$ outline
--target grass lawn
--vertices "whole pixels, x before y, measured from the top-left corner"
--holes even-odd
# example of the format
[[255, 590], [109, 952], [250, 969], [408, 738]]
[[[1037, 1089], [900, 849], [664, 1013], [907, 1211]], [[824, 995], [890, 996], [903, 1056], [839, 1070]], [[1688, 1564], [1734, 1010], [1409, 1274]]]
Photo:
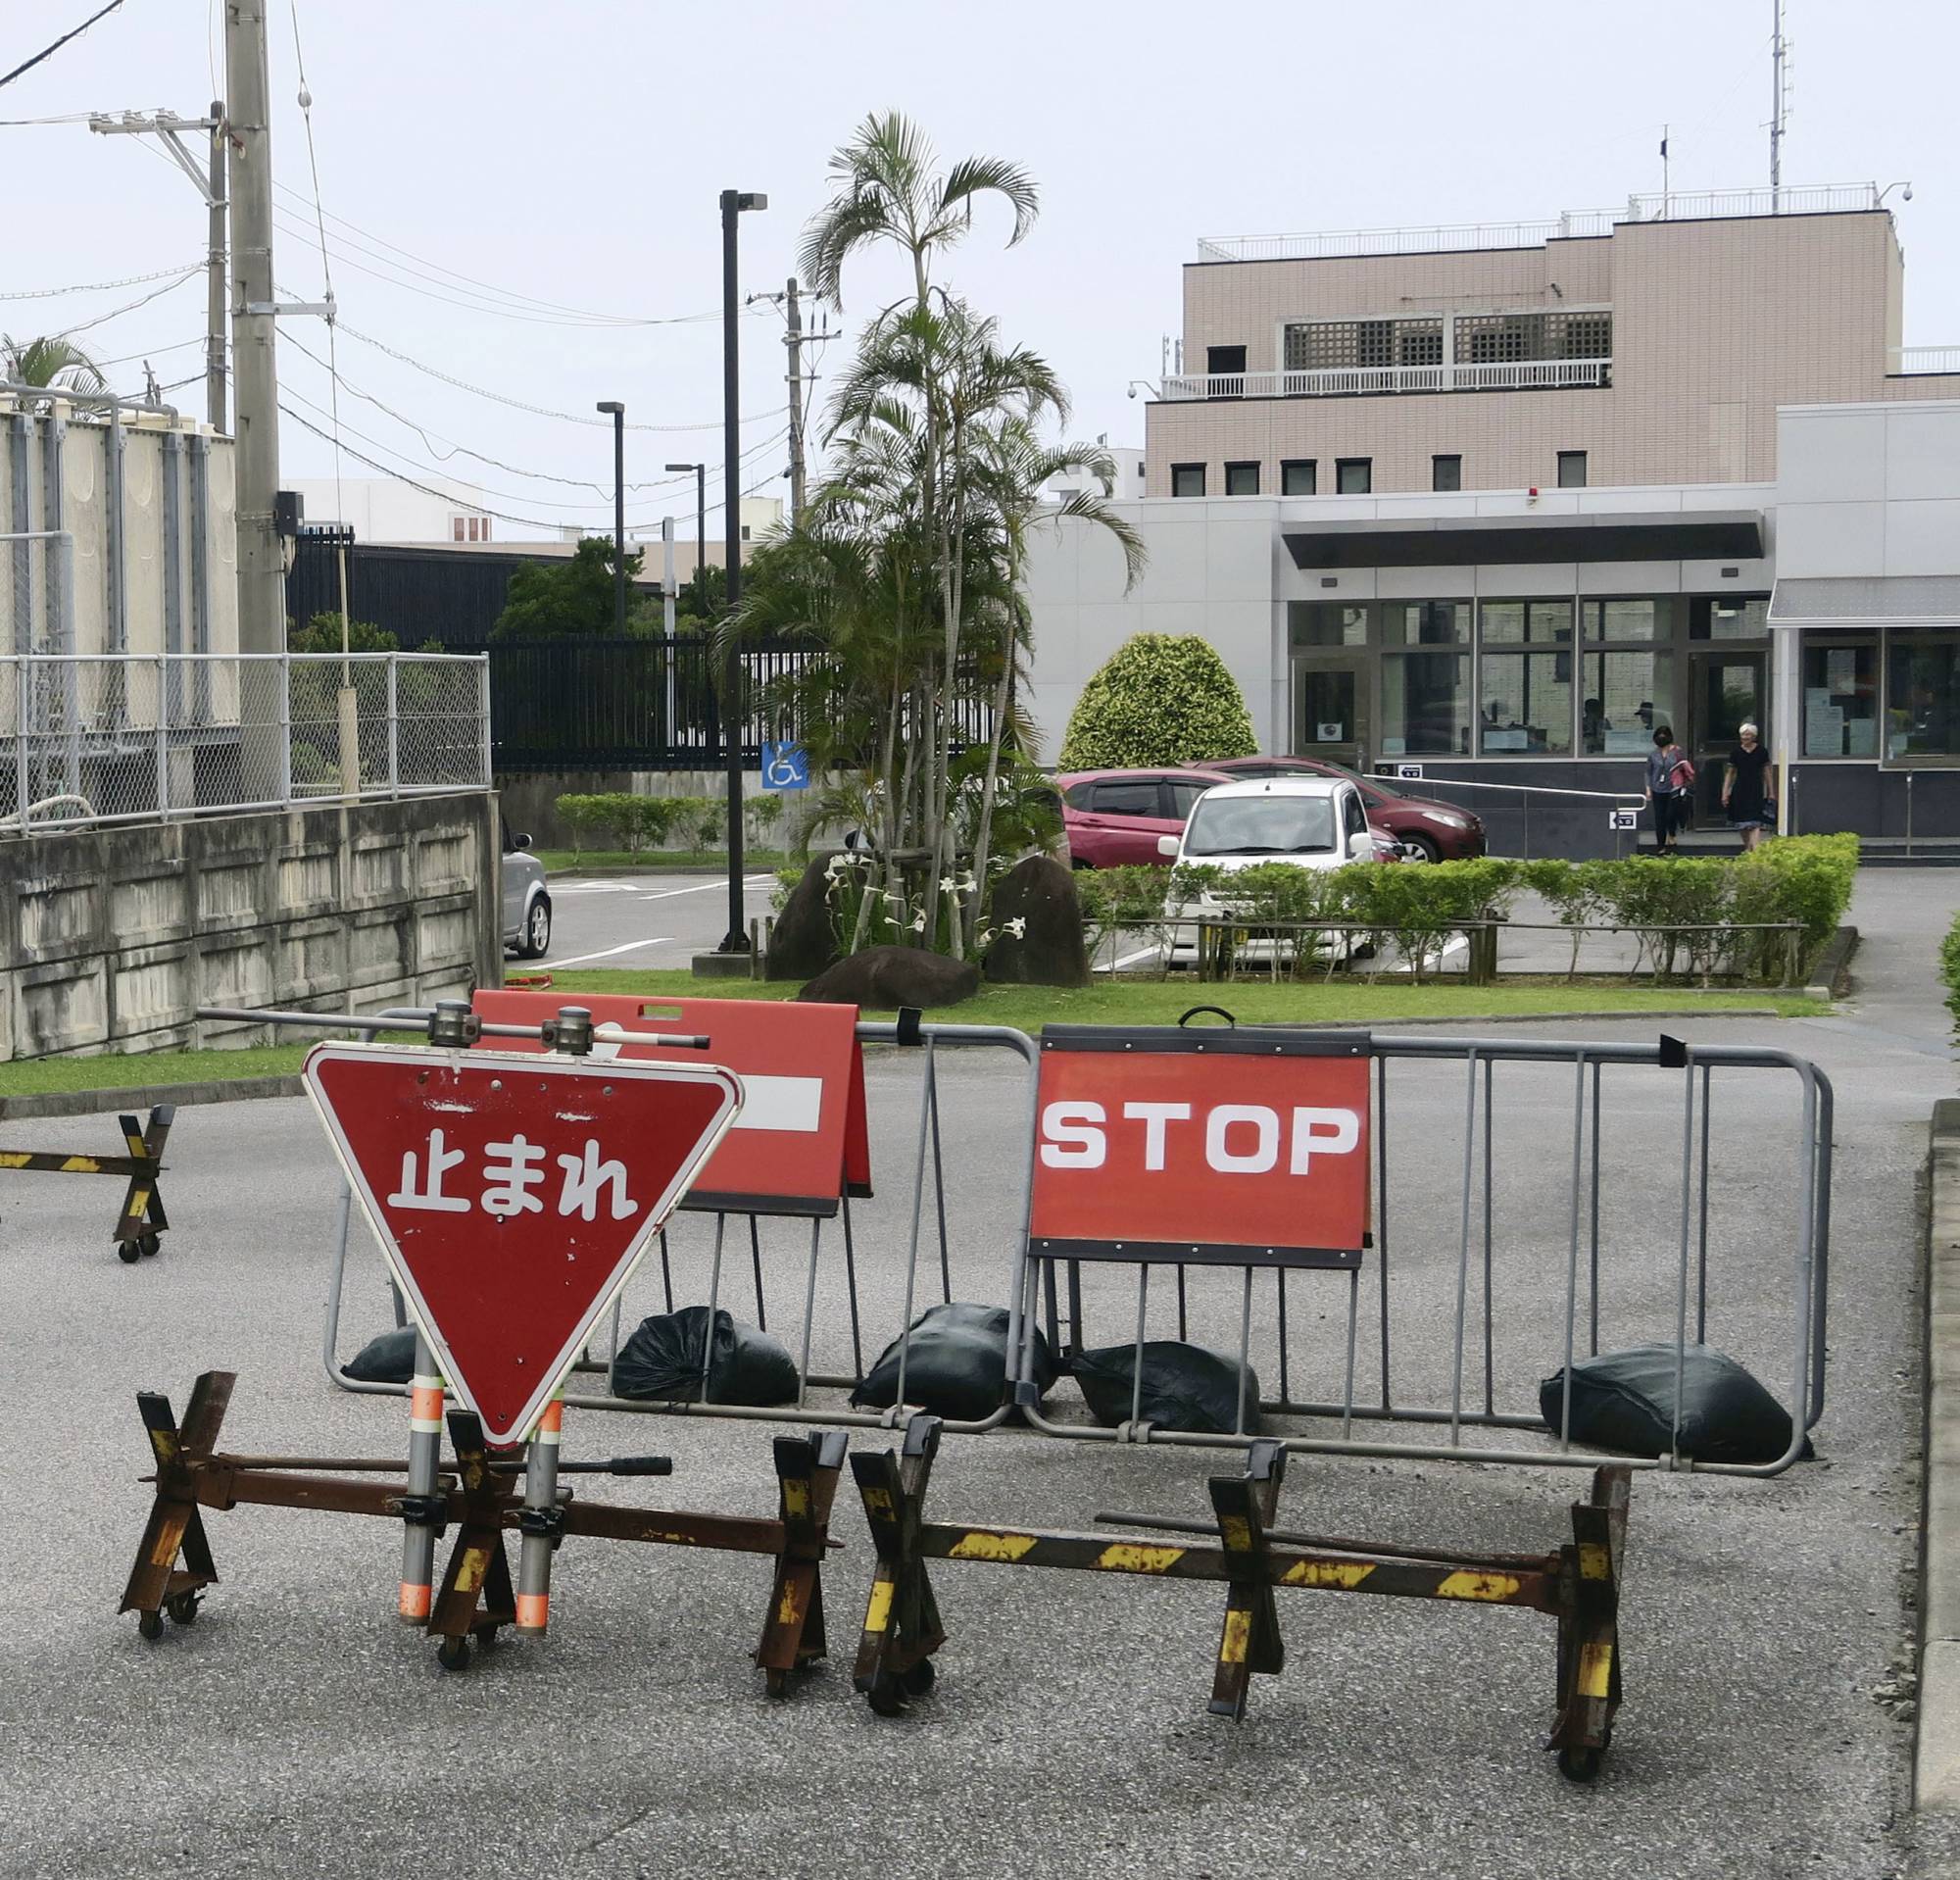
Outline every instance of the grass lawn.
[[[1657, 990], [1556, 981], [1487, 987], [1347, 983], [1284, 986], [1250, 983], [1224, 985], [1128, 980], [1073, 991], [1051, 988], [986, 987], [973, 999], [939, 1014], [951, 1021], [1011, 1025], [1034, 1034], [1047, 1022], [1169, 1024], [1197, 1004], [1216, 1004], [1246, 1022], [1325, 1022], [1365, 1024], [1378, 1021], [1490, 1019], [1561, 1013], [1636, 1015], [1644, 1011], [1772, 1010], [1784, 1017], [1827, 1012], [1825, 1004], [1786, 993], [1747, 990], [1702, 993], [1683, 988]], [[72, 1057], [0, 1064], [0, 1096], [290, 1073], [298, 1068], [312, 1040], [270, 1047], [123, 1056]], [[599, 970], [554, 972], [553, 994], [604, 993], [662, 998], [786, 999], [797, 989], [790, 982], [708, 981], [683, 970]], [[869, 1018], [890, 1018], [891, 1013], [866, 1012]]]
[[[576, 854], [570, 850], [538, 849], [531, 852], [551, 875], [575, 876], [597, 870], [686, 870], [711, 873], [727, 871], [726, 851], [586, 851]], [[801, 859], [767, 848], [744, 850], [745, 872], [762, 872], [793, 865], [802, 866]]]

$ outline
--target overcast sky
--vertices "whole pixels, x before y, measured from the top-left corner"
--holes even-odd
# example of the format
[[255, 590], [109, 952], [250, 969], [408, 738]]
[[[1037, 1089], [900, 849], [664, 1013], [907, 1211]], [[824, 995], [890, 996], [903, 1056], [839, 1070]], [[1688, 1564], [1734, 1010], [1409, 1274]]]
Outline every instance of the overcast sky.
[[[868, 111], [895, 107], [916, 117], [948, 158], [985, 152], [1020, 161], [1041, 185], [1042, 218], [1019, 248], [1004, 249], [1005, 217], [986, 212], [943, 277], [1054, 363], [1075, 397], [1074, 436], [1142, 444], [1142, 411], [1126, 384], [1158, 374], [1161, 339], [1178, 322], [1181, 269], [1200, 235], [1543, 218], [1660, 187], [1659, 127], [1669, 122], [1675, 189], [1765, 183], [1772, 0], [1510, 0], [1500, 8], [1410, 0], [1397, 7], [1124, 4], [852, 0], [682, 8], [610, 0], [296, 0], [335, 288], [345, 442], [412, 475], [437, 470], [479, 484], [484, 506], [530, 519], [609, 521], [612, 452], [605, 431], [494, 404], [377, 350], [350, 329], [504, 397], [572, 415], [620, 397], [633, 423], [708, 427], [628, 436], [629, 520], [692, 510], [661, 466], [706, 453], [719, 498], [719, 328], [715, 321], [634, 326], [568, 320], [532, 300], [617, 320], [711, 315], [719, 297], [717, 191], [764, 190], [769, 211], [743, 219], [744, 291], [781, 289], [804, 219], [824, 199], [827, 156]], [[1907, 253], [1906, 343], [1960, 343], [1960, 172], [1952, 94], [1960, 11], [1944, 0], [1788, 0], [1794, 90], [1783, 171], [1786, 183], [1912, 178], [1916, 200], [1896, 207]], [[18, 295], [196, 264], [205, 249], [205, 211], [185, 178], [140, 143], [73, 124], [0, 128], [0, 179], [12, 218], [0, 264], [0, 325], [17, 336], [77, 327], [153, 291], [161, 281], [41, 299]], [[189, 117], [222, 92], [222, 0], [125, 0], [124, 6], [0, 93], [0, 119], [168, 107]], [[295, 297], [318, 298], [321, 272], [289, 0], [271, 0], [278, 278]], [[164, 383], [202, 373], [202, 275], [77, 334], [121, 387], [139, 392], [146, 352]], [[781, 490], [781, 323], [765, 309], [744, 323], [745, 485]], [[100, 0], [47, 0], [0, 8], [0, 72], [88, 15]], [[323, 324], [296, 319], [279, 353], [282, 386], [315, 421], [329, 403]], [[847, 274], [847, 324], [902, 291], [896, 264], [869, 257]], [[281, 438], [287, 476], [331, 474], [331, 447], [289, 422]], [[172, 396], [201, 414], [201, 376]], [[459, 443], [513, 468], [443, 455]]]

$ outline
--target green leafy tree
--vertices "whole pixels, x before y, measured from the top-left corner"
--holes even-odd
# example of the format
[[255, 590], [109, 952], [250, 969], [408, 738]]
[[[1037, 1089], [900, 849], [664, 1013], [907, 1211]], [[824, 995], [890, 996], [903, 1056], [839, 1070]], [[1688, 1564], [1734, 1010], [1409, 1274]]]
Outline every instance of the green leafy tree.
[[[532, 640], [612, 635], [616, 632], [613, 543], [608, 537], [585, 537], [578, 542], [572, 556], [564, 561], [525, 563], [513, 572], [505, 605], [491, 631], [492, 640]], [[659, 630], [660, 611], [629, 589], [627, 619], [628, 634], [642, 637]], [[634, 551], [626, 559], [628, 581], [639, 576], [644, 552]]]
[[[338, 654], [342, 652], [341, 618], [338, 613], [323, 612], [315, 615], [304, 627], [288, 620], [287, 651], [305, 654]], [[347, 653], [386, 653], [400, 650], [397, 634], [368, 621], [351, 620], [348, 625]], [[421, 650], [440, 650], [438, 642], [428, 641]]]
[[1196, 635], [1137, 634], [1122, 645], [1087, 682], [1071, 716], [1058, 760], [1062, 770], [1176, 765], [1256, 754], [1259, 746], [1241, 691], [1212, 646]]

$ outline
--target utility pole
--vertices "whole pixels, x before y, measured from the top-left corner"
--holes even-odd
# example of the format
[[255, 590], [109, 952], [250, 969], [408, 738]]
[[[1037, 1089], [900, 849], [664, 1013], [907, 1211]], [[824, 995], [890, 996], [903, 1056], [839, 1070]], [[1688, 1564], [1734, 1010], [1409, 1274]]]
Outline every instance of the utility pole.
[[615, 633], [623, 638], [627, 631], [627, 580], [624, 540], [624, 404], [618, 401], [601, 401], [596, 408], [601, 414], [611, 415], [613, 421], [614, 462], [614, 551]]
[[788, 353], [789, 469], [791, 488], [791, 522], [794, 527], [805, 509], [806, 485], [806, 467], [804, 433], [803, 381], [801, 366], [802, 332], [798, 280], [791, 276], [786, 283], [786, 345]]
[[[167, 155], [181, 169], [205, 200], [208, 210], [207, 419], [216, 431], [225, 429], [226, 200], [226, 156], [223, 102], [213, 101], [205, 120], [183, 120], [165, 110], [151, 115], [125, 111], [119, 117], [93, 113], [88, 127], [97, 134], [155, 134]], [[201, 169], [182, 139], [182, 132], [202, 129], [209, 133], [208, 169]]]
[[238, 645], [241, 653], [278, 653], [284, 646], [284, 564], [273, 512], [279, 482], [272, 258], [271, 161], [265, 0], [227, 0], [225, 35], [226, 89], [229, 111], [233, 298], [231, 308], [236, 403], [235, 445]]
[[223, 102], [213, 100], [210, 109], [211, 129], [207, 200], [209, 212], [207, 324], [207, 419], [214, 430], [222, 433], [226, 427], [226, 363], [225, 359], [227, 214], [227, 158]]

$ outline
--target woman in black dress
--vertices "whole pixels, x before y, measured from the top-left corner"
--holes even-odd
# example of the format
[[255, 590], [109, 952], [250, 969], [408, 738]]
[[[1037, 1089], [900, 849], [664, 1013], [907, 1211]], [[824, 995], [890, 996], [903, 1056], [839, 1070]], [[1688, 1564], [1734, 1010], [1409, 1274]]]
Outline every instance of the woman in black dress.
[[1745, 852], [1755, 850], [1765, 825], [1772, 820], [1769, 805], [1772, 800], [1769, 753], [1760, 744], [1758, 726], [1746, 721], [1739, 728], [1739, 742], [1728, 757], [1721, 798], [1732, 824], [1740, 830]]

